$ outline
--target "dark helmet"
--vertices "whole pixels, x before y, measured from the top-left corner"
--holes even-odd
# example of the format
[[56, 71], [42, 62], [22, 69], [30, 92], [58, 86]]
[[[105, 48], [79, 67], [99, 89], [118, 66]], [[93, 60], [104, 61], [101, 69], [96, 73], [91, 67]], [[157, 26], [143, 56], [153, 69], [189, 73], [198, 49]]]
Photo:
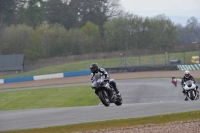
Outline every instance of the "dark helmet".
[[92, 73], [98, 73], [98, 64], [97, 63], [93, 63], [90, 65], [90, 69]]

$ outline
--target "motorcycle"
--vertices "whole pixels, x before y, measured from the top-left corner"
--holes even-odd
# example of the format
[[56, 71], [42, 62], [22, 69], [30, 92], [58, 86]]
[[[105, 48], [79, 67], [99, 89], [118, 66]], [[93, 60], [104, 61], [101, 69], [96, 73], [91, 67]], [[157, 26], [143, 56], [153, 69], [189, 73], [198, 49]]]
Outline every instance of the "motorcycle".
[[196, 84], [194, 84], [194, 81], [190, 80], [189, 80], [184, 83], [183, 84], [183, 89], [184, 89], [186, 93], [185, 92], [186, 98], [192, 99], [190, 100], [198, 100], [199, 98], [199, 92], [196, 88]]
[[114, 103], [118, 106], [120, 106], [122, 103], [122, 99], [121, 95], [119, 96], [117, 96], [115, 91], [114, 89], [109, 83], [110, 80], [115, 80], [113, 79], [101, 79], [101, 76], [99, 75], [95, 75], [92, 80], [92, 83], [91, 88], [95, 90], [96, 95], [98, 96], [101, 101], [106, 107], [110, 105], [110, 103]]
[[172, 77], [172, 82], [175, 86], [176, 88], [177, 86], [177, 79], [174, 77]]

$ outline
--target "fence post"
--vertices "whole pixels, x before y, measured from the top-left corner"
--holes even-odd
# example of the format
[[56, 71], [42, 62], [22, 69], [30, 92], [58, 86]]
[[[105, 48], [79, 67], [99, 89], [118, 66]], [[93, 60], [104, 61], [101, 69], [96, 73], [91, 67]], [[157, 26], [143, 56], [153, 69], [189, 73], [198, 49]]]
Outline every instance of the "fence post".
[[140, 52], [139, 55], [139, 67], [141, 65], [140, 56]]
[[165, 67], [167, 65], [166, 61], [167, 61], [166, 57], [167, 59], [167, 52], [165, 52]]
[[185, 63], [185, 49], [184, 51], [184, 65]]
[[169, 66], [170, 58], [169, 60], [170, 56], [168, 51], [168, 63], [167, 63]]
[[199, 65], [200, 63], [200, 49], [199, 51]]

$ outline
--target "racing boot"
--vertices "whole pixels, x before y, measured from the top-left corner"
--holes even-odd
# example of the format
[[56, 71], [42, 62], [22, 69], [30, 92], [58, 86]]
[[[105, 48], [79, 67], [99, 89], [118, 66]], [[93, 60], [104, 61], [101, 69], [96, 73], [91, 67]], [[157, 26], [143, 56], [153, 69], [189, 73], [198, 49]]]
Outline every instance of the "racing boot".
[[188, 101], [188, 98], [186, 96], [185, 101]]
[[115, 82], [113, 81], [111, 81], [109, 82], [114, 89], [116, 93], [117, 97], [121, 96], [121, 95], [118, 90]]
[[117, 98], [118, 97], [121, 96], [121, 95], [118, 90], [119, 89], [115, 88], [114, 89], [116, 93]]
[[183, 94], [185, 95], [185, 101], [189, 101], [188, 100], [187, 94]]

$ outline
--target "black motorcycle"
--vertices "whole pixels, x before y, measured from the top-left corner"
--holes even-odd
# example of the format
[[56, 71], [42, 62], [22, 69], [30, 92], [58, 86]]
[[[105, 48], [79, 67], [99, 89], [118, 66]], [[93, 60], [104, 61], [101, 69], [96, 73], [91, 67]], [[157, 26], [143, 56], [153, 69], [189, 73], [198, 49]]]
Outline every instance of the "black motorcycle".
[[114, 103], [118, 106], [120, 106], [122, 103], [122, 99], [121, 95], [117, 96], [115, 91], [113, 87], [109, 84], [110, 79], [102, 79], [100, 75], [98, 75], [98, 74], [94, 76], [92, 80], [92, 86], [91, 84], [92, 89], [94, 89], [96, 94], [104, 105], [109, 107], [110, 103]]

